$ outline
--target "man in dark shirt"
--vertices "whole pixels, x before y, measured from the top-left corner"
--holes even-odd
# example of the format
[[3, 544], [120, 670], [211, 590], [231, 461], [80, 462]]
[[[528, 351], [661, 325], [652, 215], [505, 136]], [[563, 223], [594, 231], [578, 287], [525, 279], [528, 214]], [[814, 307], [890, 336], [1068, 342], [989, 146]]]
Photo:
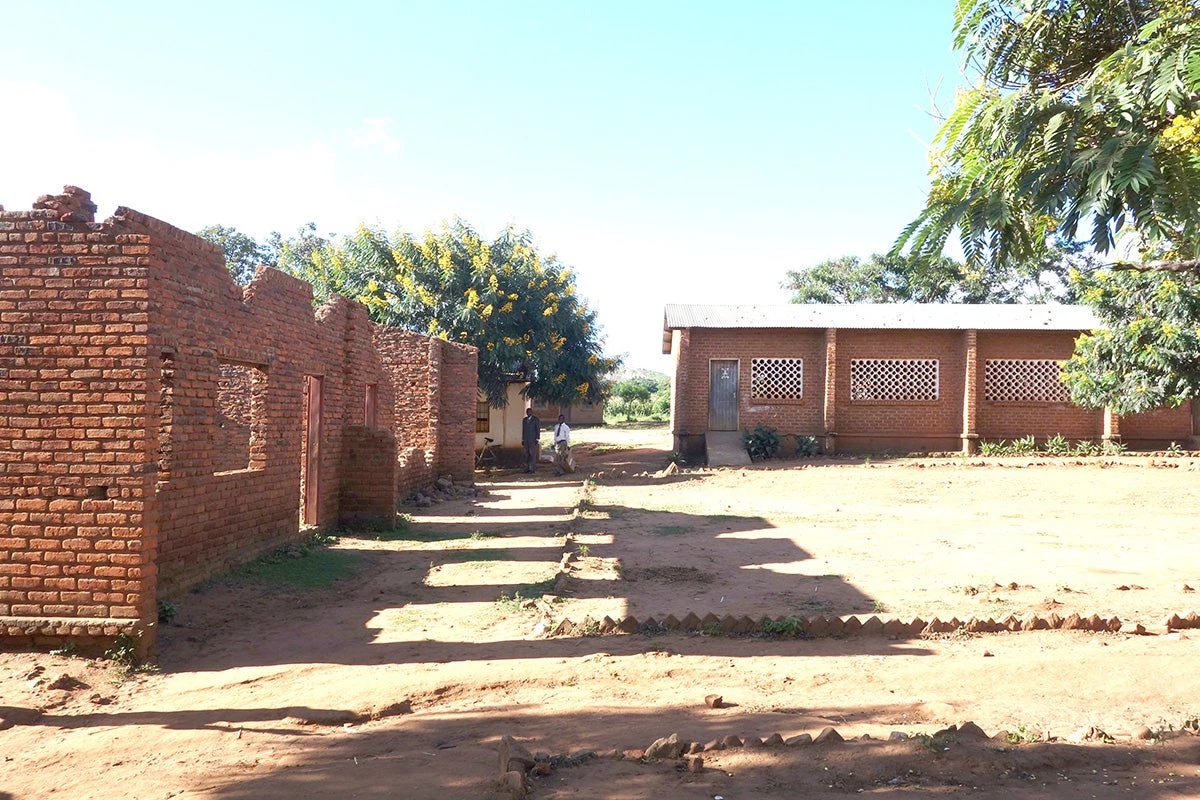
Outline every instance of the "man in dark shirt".
[[525, 417], [522, 421], [522, 444], [524, 448], [526, 464], [524, 472], [532, 474], [535, 470], [539, 455], [540, 443], [540, 419], [534, 415], [532, 408], [527, 408]]

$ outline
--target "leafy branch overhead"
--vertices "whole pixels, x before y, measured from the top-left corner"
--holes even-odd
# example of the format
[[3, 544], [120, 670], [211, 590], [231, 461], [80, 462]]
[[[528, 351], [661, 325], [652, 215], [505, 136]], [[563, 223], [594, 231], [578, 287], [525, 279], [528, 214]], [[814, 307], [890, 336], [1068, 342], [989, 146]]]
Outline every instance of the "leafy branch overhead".
[[1033, 0], [1022, 5], [990, 0], [958, 0], [954, 40], [979, 83], [959, 94], [956, 107], [941, 127], [930, 155], [932, 182], [925, 209], [902, 231], [895, 248], [923, 258], [938, 256], [956, 231], [969, 266], [983, 262], [1005, 264], [1036, 257], [1053, 237], [1076, 239], [1081, 227], [1097, 252], [1109, 252], [1121, 232], [1132, 232], [1144, 246], [1178, 258], [1196, 254], [1200, 226], [1200, 8], [1186, 0]]

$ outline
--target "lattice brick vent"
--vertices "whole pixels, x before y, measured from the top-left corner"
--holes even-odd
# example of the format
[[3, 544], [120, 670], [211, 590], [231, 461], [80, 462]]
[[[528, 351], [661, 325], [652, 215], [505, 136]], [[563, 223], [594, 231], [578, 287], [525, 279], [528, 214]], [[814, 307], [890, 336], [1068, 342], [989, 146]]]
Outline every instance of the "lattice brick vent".
[[752, 363], [752, 397], [756, 399], [803, 399], [803, 359], [793, 358], [753, 358]]
[[873, 400], [932, 401], [938, 399], [939, 381], [938, 377], [939, 361], [934, 359], [851, 359], [851, 400]]
[[1069, 392], [1059, 377], [1061, 366], [1060, 361], [1045, 359], [990, 359], [985, 361], [985, 397], [987, 401], [1000, 402], [1029, 401], [1034, 402], [1068, 402], [1070, 398]]

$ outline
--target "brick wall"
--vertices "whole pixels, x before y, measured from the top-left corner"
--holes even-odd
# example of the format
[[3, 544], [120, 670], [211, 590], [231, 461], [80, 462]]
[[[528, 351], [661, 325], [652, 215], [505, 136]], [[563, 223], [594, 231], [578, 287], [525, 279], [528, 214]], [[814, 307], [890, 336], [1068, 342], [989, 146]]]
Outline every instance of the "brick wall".
[[143, 533], [153, 522], [153, 477], [147, 466], [157, 447], [148, 419], [149, 287], [146, 239], [121, 220], [97, 225], [88, 193], [70, 186], [59, 196], [39, 198], [32, 211], [0, 212], [0, 629], [10, 641], [42, 643], [66, 632], [82, 639], [115, 635], [152, 616], [155, 602], [154, 540]]
[[[322, 527], [365, 516], [390, 516], [396, 505], [397, 439], [407, 440], [411, 462], [468, 476], [474, 424], [476, 350], [405, 332], [381, 332], [358, 303], [339, 298], [314, 311], [311, 286], [275, 270], [260, 268], [244, 291], [231, 280], [219, 248], [159, 220], [125, 208], [98, 224], [87, 193], [69, 186], [62, 195], [42, 197], [31, 212], [0, 212], [0, 589], [0, 629], [12, 640], [39, 642], [65, 637], [109, 639], [119, 631], [153, 627], [156, 600], [298, 536], [303, 464], [313, 447], [317, 522]], [[305, 376], [321, 377], [320, 440], [305, 441]]]
[[[1105, 434], [1105, 411], [1084, 409], [1067, 402], [992, 402], [985, 397], [986, 363], [989, 359], [1066, 359], [1072, 354], [1077, 333], [1053, 331], [972, 331], [773, 329], [691, 329], [671, 331], [673, 360], [671, 425], [677, 450], [693, 454], [703, 452], [703, 434], [708, 428], [709, 364], [714, 358], [739, 360], [738, 428], [748, 429], [761, 422], [785, 433], [820, 436], [832, 432], [825, 445], [843, 452], [957, 450], [967, 441], [1013, 439], [1033, 434], [1039, 441], [1058, 434], [1070, 439], [1100, 440]], [[855, 359], [935, 359], [938, 363], [938, 392], [935, 400], [851, 400], [851, 362]], [[1164, 409], [1116, 420], [1116, 435], [1132, 447], [1162, 447], [1171, 441], [1195, 443], [1192, 404], [1176, 409]], [[803, 358], [803, 399], [760, 401], [751, 396], [751, 360], [766, 357]], [[827, 389], [827, 376], [833, 376], [832, 392]]]

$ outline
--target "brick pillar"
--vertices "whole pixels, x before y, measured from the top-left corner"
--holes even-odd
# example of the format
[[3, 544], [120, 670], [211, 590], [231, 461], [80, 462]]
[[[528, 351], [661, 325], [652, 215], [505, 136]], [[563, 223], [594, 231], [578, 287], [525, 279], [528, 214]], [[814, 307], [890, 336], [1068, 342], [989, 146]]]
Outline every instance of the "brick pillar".
[[690, 406], [690, 399], [688, 389], [687, 351], [690, 337], [688, 329], [676, 329], [671, 332], [673, 369], [670, 388], [671, 401], [670, 427], [672, 434], [674, 451], [678, 453], [686, 453], [688, 449], [686, 420], [688, 415], [687, 410]]
[[1193, 398], [1189, 403], [1191, 410], [1192, 425], [1191, 427], [1190, 448], [1195, 449], [1200, 448], [1200, 400]]
[[1119, 442], [1121, 437], [1119, 424], [1120, 420], [1119, 416], [1109, 407], [1105, 406], [1103, 412], [1103, 428], [1102, 441], [1107, 442], [1114, 441]]
[[836, 453], [836, 400], [837, 378], [837, 328], [827, 328], [825, 334], [825, 372], [824, 395], [824, 449], [827, 454]]
[[978, 364], [977, 331], [972, 329], [964, 331], [965, 358], [962, 430], [962, 454], [969, 455], [976, 451], [979, 437], [976, 426], [977, 412]]

